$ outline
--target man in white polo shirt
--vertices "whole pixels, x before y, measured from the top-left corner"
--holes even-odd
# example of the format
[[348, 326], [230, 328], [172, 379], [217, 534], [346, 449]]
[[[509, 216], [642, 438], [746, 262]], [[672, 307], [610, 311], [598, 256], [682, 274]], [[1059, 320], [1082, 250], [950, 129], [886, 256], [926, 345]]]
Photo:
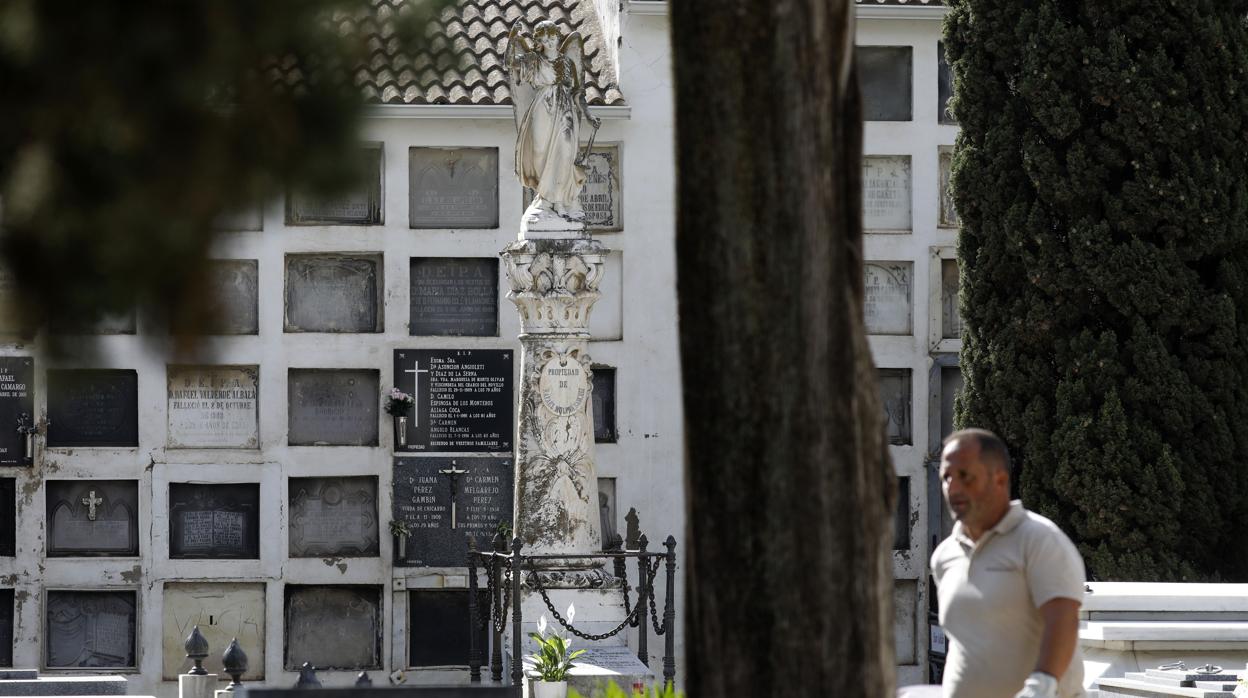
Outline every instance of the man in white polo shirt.
[[931, 564], [938, 594], [940, 623], [949, 639], [949, 650], [943, 676], [943, 695], [948, 698], [1082, 698], [1082, 658], [1077, 648], [1078, 611], [1084, 591], [1085, 574], [1083, 561], [1069, 538], [1050, 520], [1026, 510], [1019, 501], [1010, 502], [1010, 456], [1004, 443], [988, 430], [966, 429], [946, 438], [940, 462], [942, 489], [955, 523], [952, 533], [933, 553]]

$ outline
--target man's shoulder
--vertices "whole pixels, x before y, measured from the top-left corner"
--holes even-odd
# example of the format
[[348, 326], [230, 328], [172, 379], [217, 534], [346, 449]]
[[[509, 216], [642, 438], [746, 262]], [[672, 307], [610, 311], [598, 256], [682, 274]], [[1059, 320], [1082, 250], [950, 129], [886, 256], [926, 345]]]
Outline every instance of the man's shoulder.
[[1025, 517], [1018, 528], [1027, 535], [1032, 535], [1046, 537], [1056, 537], [1073, 545], [1068, 537], [1057, 524], [1045, 516], [1029, 510], [1025, 510]]
[[961, 557], [965, 555], [964, 551], [954, 535], [950, 535], [940, 542], [932, 553], [931, 559], [931, 563], [934, 569], [938, 563], [944, 561], [957, 557]]

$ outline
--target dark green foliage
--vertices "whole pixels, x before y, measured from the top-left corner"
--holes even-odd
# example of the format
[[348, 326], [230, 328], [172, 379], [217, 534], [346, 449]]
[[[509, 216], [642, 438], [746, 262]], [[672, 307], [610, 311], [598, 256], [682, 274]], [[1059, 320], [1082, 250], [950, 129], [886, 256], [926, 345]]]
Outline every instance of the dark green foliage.
[[1083, 2], [1044, 0], [952, 0], [944, 41], [956, 78], [955, 112], [962, 128], [953, 173], [955, 202], [964, 225], [959, 240], [966, 390], [958, 406], [958, 423], [998, 430], [1021, 463], [1020, 489], [1027, 506], [1057, 521], [1079, 544], [1092, 575], [1102, 580], [1248, 580], [1248, 321], [1248, 212], [1248, 34], [1248, 2], [1219, 0]]
[[[183, 2], [39, 2], [35, 0], [0, 0], [0, 187], [5, 209], [3, 252], [15, 276], [28, 332], [50, 321], [72, 327], [138, 305], [193, 318], [201, 307], [196, 293], [214, 220], [221, 212], [271, 200], [290, 184], [317, 190], [339, 189], [349, 182], [363, 97], [352, 82], [352, 68], [369, 56], [363, 36], [339, 30], [341, 19], [370, 11], [369, 0], [190, 0]], [[409, 0], [412, 11], [396, 23], [402, 40], [422, 39], [425, 23], [447, 0]]]

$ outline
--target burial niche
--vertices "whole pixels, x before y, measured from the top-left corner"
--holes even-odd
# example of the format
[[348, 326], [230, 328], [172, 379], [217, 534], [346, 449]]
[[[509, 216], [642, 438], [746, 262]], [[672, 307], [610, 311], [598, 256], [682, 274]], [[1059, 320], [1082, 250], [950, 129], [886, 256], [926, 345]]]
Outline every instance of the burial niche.
[[409, 151], [409, 222], [412, 229], [426, 229], [497, 228], [499, 224], [498, 203], [498, 148], [440, 147], [411, 147]]
[[47, 446], [52, 447], [138, 447], [137, 390], [137, 372], [133, 370], [93, 369], [56, 369], [48, 371], [48, 419]]
[[134, 480], [49, 480], [46, 484], [46, 503], [48, 528], [47, 557], [106, 556], [131, 557], [139, 554], [138, 527], [138, 482]]
[[284, 665], [287, 670], [296, 670], [306, 661], [319, 669], [366, 670], [381, 668], [382, 625], [381, 587], [356, 585], [318, 586], [306, 585], [287, 585], [285, 589], [285, 650]]
[[170, 483], [170, 508], [170, 557], [174, 559], [259, 559], [259, 533], [260, 485], [256, 483], [212, 484]]
[[162, 621], [162, 673], [165, 680], [174, 681], [194, 665], [185, 655], [184, 642], [195, 625], [209, 642], [210, 652], [203, 662], [206, 671], [225, 677], [221, 655], [232, 639], [237, 638], [249, 661], [248, 671], [241, 676], [243, 680], [260, 681], [264, 679], [265, 657], [265, 585], [261, 583], [194, 582], [190, 583], [164, 583]]
[[220, 448], [255, 449], [259, 447], [258, 430], [258, 366], [168, 366], [167, 410], [168, 444], [170, 448]]
[[136, 591], [105, 591], [48, 590], [46, 598], [45, 664], [49, 668], [135, 668], [136, 624]]
[[285, 331], [289, 333], [306, 332], [347, 333], [376, 333], [382, 331], [381, 295], [381, 255], [293, 254], [286, 257]]
[[365, 476], [361, 477], [323, 477], [289, 478], [289, 508], [290, 514], [289, 553], [291, 557], [373, 557], [379, 555], [379, 535], [377, 501], [378, 481], [376, 477]]
[[499, 274], [497, 258], [412, 257], [410, 261], [410, 304], [409, 333], [414, 336], [498, 336]]
[[322, 225], [378, 225], [382, 223], [382, 157], [383, 153], [381, 144], [366, 144], [359, 150], [359, 165], [363, 179], [348, 191], [333, 195], [319, 195], [307, 192], [292, 192], [287, 196], [286, 223], [293, 226]]
[[379, 430], [379, 371], [370, 369], [288, 369], [288, 441], [290, 445], [311, 446], [347, 445], [352, 446], [377, 446]]
[[[488, 646], [487, 627], [471, 628], [469, 612], [469, 590], [413, 590], [408, 592], [408, 628], [409, 648], [408, 667], [452, 667], [467, 666], [469, 661], [470, 632], [477, 632], [476, 645], [483, 653]], [[478, 608], [488, 608], [489, 599], [485, 589], [478, 592]]]

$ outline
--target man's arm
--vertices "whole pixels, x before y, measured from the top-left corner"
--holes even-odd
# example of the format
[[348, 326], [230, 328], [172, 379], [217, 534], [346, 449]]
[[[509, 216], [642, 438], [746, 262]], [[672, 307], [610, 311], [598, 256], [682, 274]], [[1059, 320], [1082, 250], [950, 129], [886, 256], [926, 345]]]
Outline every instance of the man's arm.
[[1044, 627], [1039, 653], [1034, 671], [1044, 672], [1060, 680], [1068, 668], [1074, 653], [1078, 639], [1078, 629], [1079, 625], [1078, 612], [1080, 602], [1072, 599], [1059, 597], [1050, 600], [1042, 605], [1039, 609], [1043, 619]]

